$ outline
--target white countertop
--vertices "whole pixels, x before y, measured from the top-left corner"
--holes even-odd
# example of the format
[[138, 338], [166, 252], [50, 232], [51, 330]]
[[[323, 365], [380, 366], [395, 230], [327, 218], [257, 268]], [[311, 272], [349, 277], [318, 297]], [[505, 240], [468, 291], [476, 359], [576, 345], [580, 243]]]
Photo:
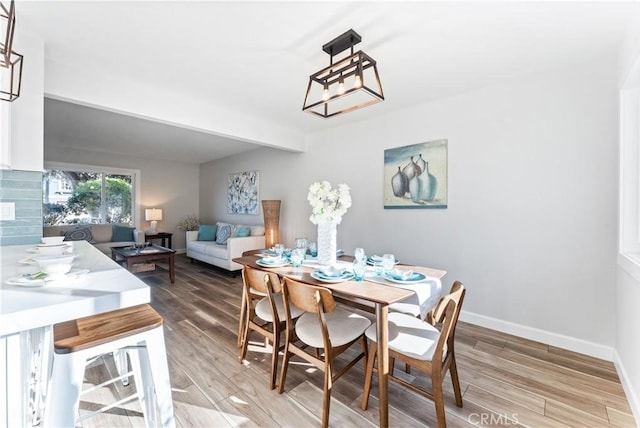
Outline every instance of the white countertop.
[[150, 302], [150, 290], [146, 284], [98, 250], [92, 245], [84, 241], [74, 241], [72, 250], [77, 255], [72, 268], [88, 269], [89, 273], [76, 277], [47, 282], [42, 287], [26, 287], [6, 284], [8, 279], [27, 273], [33, 273], [39, 270], [37, 265], [20, 264], [18, 261], [35, 255], [26, 251], [35, 248], [35, 245], [6, 246], [0, 247], [0, 336], [7, 335], [82, 317]]

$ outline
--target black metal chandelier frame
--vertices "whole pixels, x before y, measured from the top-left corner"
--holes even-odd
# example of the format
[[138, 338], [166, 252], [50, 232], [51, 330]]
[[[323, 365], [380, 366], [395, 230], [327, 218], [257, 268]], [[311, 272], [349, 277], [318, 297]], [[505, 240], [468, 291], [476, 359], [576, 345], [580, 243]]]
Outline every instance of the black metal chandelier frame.
[[[360, 51], [354, 52], [353, 46], [361, 42], [361, 36], [351, 29], [323, 46], [323, 51], [330, 55], [330, 62], [329, 66], [311, 75], [309, 81], [302, 110], [326, 118], [358, 109], [384, 100], [384, 96], [377, 67], [376, 61], [364, 52]], [[370, 99], [331, 112], [329, 108], [331, 103], [341, 99], [361, 90]], [[345, 79], [354, 77], [356, 83], [350, 89], [337, 90], [333, 95], [329, 95], [330, 89], [344, 84]], [[312, 88], [314, 84], [318, 85], [323, 88], [323, 97], [318, 100], [312, 100]], [[334, 63], [334, 56], [350, 48], [350, 55]], [[372, 87], [368, 85], [369, 80], [365, 81], [365, 74], [371, 68], [374, 76]]]
[[15, 13], [15, 1], [11, 1], [8, 9], [4, 4], [0, 3], [0, 22], [4, 30], [0, 44], [0, 66], [6, 70], [2, 72], [2, 79], [0, 82], [0, 100], [11, 102], [19, 97], [21, 89], [23, 56], [12, 49], [15, 29], [16, 14]]

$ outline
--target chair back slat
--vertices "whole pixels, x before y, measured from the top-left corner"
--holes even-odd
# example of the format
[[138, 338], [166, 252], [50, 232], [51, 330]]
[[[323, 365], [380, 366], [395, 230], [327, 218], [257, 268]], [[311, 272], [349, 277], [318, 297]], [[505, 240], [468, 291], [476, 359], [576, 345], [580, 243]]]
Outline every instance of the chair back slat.
[[455, 281], [449, 293], [441, 298], [433, 310], [427, 314], [427, 321], [434, 326], [437, 323], [442, 323], [444, 315], [448, 302], [454, 300], [456, 307], [456, 311], [454, 315], [456, 322], [459, 315], [459, 308], [461, 307], [466, 291], [463, 285], [460, 281]]
[[289, 278], [285, 278], [284, 285], [286, 296], [289, 302], [300, 309], [307, 312], [318, 313], [321, 306], [323, 313], [333, 312], [335, 308], [335, 302], [331, 291], [327, 288], [315, 286], [296, 281]]
[[[243, 282], [248, 292], [251, 288], [267, 295], [281, 291], [281, 286], [279, 278], [277, 274], [245, 266], [242, 272]], [[265, 278], [265, 275], [268, 279], [268, 282]]]
[[466, 291], [462, 283], [457, 280], [452, 286], [450, 292], [441, 299], [431, 315], [433, 324], [442, 323], [441, 334], [434, 355], [434, 363], [437, 363], [446, 357], [454, 347], [454, 337], [461, 306], [463, 302]]

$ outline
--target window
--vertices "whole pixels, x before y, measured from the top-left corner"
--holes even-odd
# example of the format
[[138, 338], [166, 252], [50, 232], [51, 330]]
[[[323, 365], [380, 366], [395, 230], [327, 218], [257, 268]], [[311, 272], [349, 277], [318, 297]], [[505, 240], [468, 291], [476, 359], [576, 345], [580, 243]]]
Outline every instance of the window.
[[94, 167], [76, 165], [48, 164], [43, 176], [43, 222], [44, 226], [71, 224], [104, 223], [122, 223], [135, 224], [135, 199], [136, 171], [98, 169]]

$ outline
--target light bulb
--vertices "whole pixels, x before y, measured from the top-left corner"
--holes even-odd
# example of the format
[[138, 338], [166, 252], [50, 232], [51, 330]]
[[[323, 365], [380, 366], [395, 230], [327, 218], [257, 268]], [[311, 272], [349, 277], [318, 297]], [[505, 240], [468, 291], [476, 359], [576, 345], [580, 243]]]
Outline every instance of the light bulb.
[[327, 85], [324, 86], [324, 87], [322, 99], [324, 100], [322, 101], [327, 101], [329, 98], [329, 90]]
[[360, 88], [362, 86], [362, 82], [360, 74], [356, 74], [355, 77], [354, 87], [356, 88]]
[[337, 93], [341, 95], [345, 93], [344, 80], [342, 76], [340, 76]]

